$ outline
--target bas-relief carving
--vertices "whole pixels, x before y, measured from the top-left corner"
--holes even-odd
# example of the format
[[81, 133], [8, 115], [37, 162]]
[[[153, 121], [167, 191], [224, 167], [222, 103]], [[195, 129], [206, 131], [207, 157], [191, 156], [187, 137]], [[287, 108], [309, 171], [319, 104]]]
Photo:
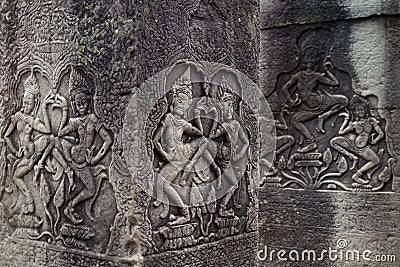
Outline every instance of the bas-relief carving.
[[[7, 236], [23, 240], [34, 239], [38, 246], [50, 243], [63, 250], [72, 247], [127, 257], [137, 252], [133, 241], [138, 234], [143, 241], [147, 238], [145, 231], [136, 232], [135, 227], [146, 229], [147, 225], [139, 223], [149, 220], [146, 213], [141, 214], [144, 219], [138, 222], [130, 216], [132, 211], [139, 210], [149, 204], [142, 191], [135, 189], [122, 154], [121, 133], [125, 106], [130, 96], [132, 86], [130, 69], [123, 67], [131, 64], [130, 60], [135, 52], [131, 38], [132, 20], [127, 19], [126, 9], [112, 8], [108, 2], [101, 5], [53, 1], [16, 1], [2, 7], [2, 27], [10, 27], [3, 31], [10, 35], [6, 39], [2, 68], [2, 95], [7, 96], [4, 102], [4, 115], [1, 138], [7, 135], [17, 153], [3, 143], [0, 165], [3, 176], [0, 186], [2, 199], [5, 209], [3, 213]], [[210, 8], [216, 21], [221, 21], [224, 12], [231, 14], [229, 5], [223, 5], [216, 9], [213, 2], [202, 1], [201, 7], [196, 8], [198, 2], [188, 3], [187, 12], [181, 12], [179, 7], [172, 7], [174, 13], [164, 12], [171, 20], [168, 34], [162, 30], [153, 35], [163, 41], [168, 35], [168, 55], [146, 51], [147, 56], [153, 55], [162, 62], [156, 65], [150, 60], [140, 63], [139, 69], [146, 68], [146, 74], [171, 64], [179, 58], [207, 59], [215, 61], [221, 56], [214, 56], [201, 45], [188, 47], [188, 54], [183, 52], [180, 45], [173, 47], [181, 33], [187, 32], [171, 21], [182, 21], [189, 28], [188, 17], [202, 17], [203, 11]], [[230, 38], [229, 51], [221, 47], [221, 55], [226, 53], [226, 63], [237, 60], [244, 71], [250, 67], [256, 64], [247, 58], [239, 38]], [[69, 91], [72, 68], [86, 78], [91, 91], [90, 96], [86, 97], [82, 94], [72, 97]], [[35, 100], [26, 92], [26, 103], [35, 107], [29, 116], [20, 110], [25, 91], [24, 83], [31, 75], [38, 81], [40, 97]], [[211, 213], [218, 224], [225, 221], [215, 219], [217, 213], [221, 213], [221, 205], [214, 207], [210, 206], [207, 220], [201, 226], [205, 235], [213, 231]], [[234, 196], [227, 200], [230, 204], [239, 194], [245, 194], [246, 183], [232, 189]], [[103, 229], [94, 228], [102, 207], [110, 213], [101, 213]], [[91, 102], [88, 112], [79, 113], [79, 105], [86, 101]], [[87, 37], [88, 30], [98, 33], [101, 40], [93, 40]], [[250, 135], [249, 146], [250, 154], [255, 155], [254, 137]], [[127, 51], [122, 58], [110, 52], [118, 45], [118, 51]], [[89, 10], [95, 19], [86, 22], [85, 12]], [[202, 35], [212, 39], [220, 36], [202, 31]], [[17, 123], [20, 131], [11, 127], [11, 115]], [[225, 232], [219, 236], [226, 236], [234, 230], [224, 225]], [[204, 39], [197, 39], [198, 31], [190, 36], [199, 43]], [[95, 121], [101, 122], [101, 128], [89, 126]], [[257, 167], [247, 167], [246, 174], [253, 173]], [[255, 192], [249, 192], [253, 205]], [[181, 20], [175, 19], [183, 13], [186, 17]], [[255, 9], [256, 4], [249, 3], [248, 8]], [[255, 124], [248, 123], [247, 128], [253, 129]], [[254, 218], [255, 214], [248, 212], [247, 216]], [[151, 6], [152, 14], [158, 7]], [[32, 164], [30, 160], [36, 161], [36, 169]], [[232, 208], [234, 215], [238, 215], [236, 209]], [[18, 122], [18, 115], [25, 119]], [[6, 208], [15, 203], [12, 210]], [[254, 226], [248, 219], [248, 227]], [[142, 39], [154, 40], [153, 36]], [[45, 108], [49, 115], [47, 123]], [[229, 206], [225, 211], [231, 215]], [[232, 56], [241, 54], [235, 60]], [[243, 11], [235, 10], [235, 15]], [[232, 53], [234, 49], [241, 53]], [[179, 212], [172, 211], [178, 217]], [[203, 10], [196, 13], [194, 9]], [[75, 54], [69, 55], [75, 49]]]
[[[110, 154], [113, 137], [111, 132], [101, 123], [94, 110], [94, 86], [83, 70], [72, 67], [62, 79], [69, 80], [66, 88], [50, 88], [46, 76], [41, 74], [39, 66], [32, 66], [31, 70], [21, 72], [20, 87], [22, 91], [21, 109], [11, 116], [3, 137], [6, 145], [6, 150], [1, 161], [7, 162], [3, 171], [6, 175], [5, 192], [3, 199], [9, 227], [8, 232], [13, 237], [44, 241], [56, 244], [88, 250], [93, 249], [90, 242], [98, 236], [105, 237], [110, 234], [100, 234], [96, 227], [102, 219], [112, 221], [115, 210], [109, 203], [104, 207], [98, 206], [105, 204], [104, 196], [110, 198], [113, 193], [111, 186], [106, 181], [109, 175], [107, 167], [110, 163]], [[101, 245], [96, 247], [103, 250], [107, 244], [103, 240]]]
[[[154, 185], [154, 199], [148, 198], [144, 201], [147, 218], [140, 217], [146, 226], [147, 236], [147, 253], [152, 254], [157, 251], [168, 251], [216, 241], [228, 237], [255, 231], [254, 227], [255, 211], [255, 185], [250, 181], [257, 170], [256, 158], [249, 158], [249, 154], [254, 154], [258, 141], [248, 133], [258, 124], [244, 100], [237, 95], [228, 80], [238, 79], [236, 74], [227, 72], [223, 68], [207, 69], [208, 65], [190, 64], [186, 71], [178, 70], [182, 64], [178, 64], [176, 69], [172, 68], [171, 73], [181, 72], [179, 76], [169, 76], [164, 84], [153, 83], [152, 87], [165, 86], [166, 90], [171, 86], [171, 91], [160, 97], [159, 101], [154, 105], [146, 122], [136, 122], [139, 124], [146, 124], [131, 132], [138, 132], [140, 128], [146, 128], [146, 149], [139, 150], [149, 156], [139, 156], [137, 164], [141, 171], [147, 172], [147, 177], [155, 177], [154, 184], [149, 184], [150, 189]], [[143, 103], [151, 89], [146, 89], [146, 94], [138, 101], [139, 105], [147, 105], [153, 102]], [[194, 72], [203, 77], [198, 81], [193, 81]], [[230, 75], [230, 79], [224, 77]]]
[[[95, 262], [99, 253], [131, 259], [136, 246], [128, 244], [133, 234], [133, 225], [128, 219], [132, 206], [132, 190], [134, 186], [122, 155], [121, 132], [125, 106], [130, 97], [132, 82], [128, 61], [132, 59], [131, 47], [133, 35], [127, 27], [132, 24], [124, 9], [112, 9], [110, 4], [61, 2], [57, 1], [17, 1], [1, 7], [1, 30], [6, 35], [1, 44], [3, 49], [1, 71], [2, 120], [0, 125], [1, 141], [0, 167], [2, 172], [0, 183], [1, 215], [1, 234], [7, 245], [22, 240], [31, 250], [49, 245], [55, 247], [59, 254], [73, 248], [88, 251], [86, 255]], [[126, 45], [127, 51], [121, 59], [117, 53], [109, 54], [111, 43]], [[90, 6], [92, 21], [85, 23], [85, 15]], [[96, 38], [88, 39], [87, 30], [99, 33]], [[73, 258], [81, 253], [70, 252], [65, 259]], [[126, 35], [116, 34], [124, 28]], [[119, 261], [113, 257], [108, 262]]]
[[[260, 159], [260, 166], [271, 166], [270, 170], [262, 173], [262, 185], [269, 186], [308, 189], [319, 189], [357, 191], [391, 191], [393, 154], [387, 147], [385, 131], [386, 121], [372, 101], [377, 96], [364, 96], [356, 93], [352, 86], [351, 76], [346, 72], [335, 67], [331, 53], [334, 43], [334, 36], [330, 31], [323, 28], [304, 30], [297, 39], [297, 46], [300, 54], [298, 66], [292, 71], [280, 74], [277, 79], [275, 91], [268, 97], [280, 103], [279, 108], [275, 108], [275, 121], [260, 119], [260, 127], [268, 127], [274, 123], [277, 129], [277, 142], [273, 163]], [[264, 150], [268, 155], [268, 140], [262, 139], [261, 158]]]

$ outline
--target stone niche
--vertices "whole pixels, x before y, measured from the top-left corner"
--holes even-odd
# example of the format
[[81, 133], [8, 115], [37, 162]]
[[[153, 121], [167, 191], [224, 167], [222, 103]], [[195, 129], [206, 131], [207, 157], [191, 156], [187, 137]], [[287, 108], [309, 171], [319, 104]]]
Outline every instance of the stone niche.
[[[1, 2], [0, 13], [1, 50], [0, 73], [1, 117], [0, 130], [0, 266], [254, 266], [256, 262], [257, 239], [258, 135], [257, 119], [228, 81], [235, 78], [240, 85], [242, 81], [235, 71], [222, 74], [225, 69], [206, 69], [196, 62], [205, 61], [223, 64], [244, 74], [257, 84], [258, 74], [259, 25], [258, 21], [259, 3], [255, 1], [163, 1], [54, 0], [46, 1], [11, 0]], [[219, 132], [221, 136], [214, 141], [213, 170], [190, 178], [193, 184], [190, 201], [196, 202], [196, 208], [182, 210], [152, 197], [140, 181], [148, 178], [130, 173], [130, 163], [146, 153], [155, 172], [165, 173], [171, 164], [157, 148], [157, 131], [167, 122], [174, 99], [171, 94], [158, 95], [146, 94], [149, 99], [156, 102], [149, 117], [140, 119], [145, 125], [143, 144], [146, 149], [130, 155], [136, 149], [124, 146], [124, 125], [135, 125], [125, 118], [126, 110], [133, 96], [137, 95], [142, 84], [155, 74], [167, 68], [178, 68], [186, 63], [192, 73], [202, 73], [203, 80], [194, 82], [189, 75], [186, 93], [194, 97], [221, 101], [241, 116], [246, 155], [250, 155], [243, 168], [243, 175], [236, 178], [241, 181], [231, 189], [229, 199], [216, 198], [219, 189], [213, 187], [204, 195], [195, 188], [208, 179], [215, 180], [215, 172], [225, 168], [224, 158], [231, 152], [229, 136], [213, 128], [212, 120], [202, 119], [200, 123], [206, 140], [213, 133]], [[184, 138], [187, 146], [192, 145], [192, 150], [202, 148], [206, 141], [192, 140], [190, 136]], [[168, 85], [173, 86], [183, 81], [181, 73], [164, 81]], [[214, 116], [222, 116], [221, 107], [213, 107]], [[135, 132], [129, 132], [128, 136], [135, 140]], [[225, 129], [222, 124], [214, 124], [218, 128]], [[227, 186], [227, 181], [222, 179], [222, 186]], [[164, 88], [165, 84], [155, 84]], [[204, 104], [205, 111], [210, 107]]]
[[[386, 266], [397, 266], [392, 257], [399, 257], [399, 177], [398, 98], [400, 90], [398, 81], [399, 59], [399, 27], [398, 4], [395, 0], [379, 3], [372, 1], [312, 1], [291, 3], [272, 1], [261, 1], [261, 30], [260, 86], [273, 111], [277, 130], [277, 142], [273, 167], [268, 171], [261, 170], [259, 228], [259, 247], [264, 253], [266, 245], [269, 252], [282, 249], [299, 251], [312, 250], [319, 251], [332, 249], [345, 254], [351, 250], [363, 251], [370, 250], [372, 261], [379, 259], [374, 256], [386, 255]], [[355, 261], [345, 257], [334, 261], [325, 256], [317, 266], [376, 266], [374, 262], [363, 259]], [[260, 264], [267, 266], [289, 266], [293, 263], [279, 261], [275, 255], [271, 258], [264, 255]], [[295, 266], [310, 266], [310, 261], [298, 261]]]

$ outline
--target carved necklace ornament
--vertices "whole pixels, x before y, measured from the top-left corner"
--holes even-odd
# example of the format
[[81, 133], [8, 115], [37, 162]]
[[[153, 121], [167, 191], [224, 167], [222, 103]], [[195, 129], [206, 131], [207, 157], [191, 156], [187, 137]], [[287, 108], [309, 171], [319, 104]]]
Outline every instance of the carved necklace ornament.
[[[94, 237], [93, 222], [98, 220], [97, 215], [93, 215], [93, 207], [102, 190], [103, 180], [108, 177], [107, 168], [102, 163], [111, 148], [112, 138], [109, 132], [100, 122], [97, 116], [93, 112], [93, 94], [90, 90], [90, 84], [82, 70], [70, 69], [69, 82], [68, 86], [70, 103], [60, 92], [51, 90], [43, 99], [41, 95], [45, 91], [42, 87], [46, 77], [39, 75], [37, 71], [38, 67], [33, 67], [23, 83], [24, 90], [21, 110], [11, 116], [10, 124], [4, 135], [8, 148], [7, 158], [9, 163], [6, 174], [13, 179], [7, 181], [6, 199], [12, 199], [12, 204], [8, 210], [10, 218], [8, 222], [14, 229], [12, 236], [37, 240], [50, 240], [55, 243], [61, 242], [66, 246], [88, 249], [88, 243]], [[85, 213], [77, 212], [77, 207], [85, 207]]]
[[[125, 133], [138, 132], [140, 137], [134, 138], [130, 135], [125, 135], [125, 148], [134, 142], [137, 153], [128, 164], [132, 175], [138, 179], [140, 187], [152, 197], [145, 202], [149, 204], [146, 211], [151, 234], [149, 253], [155, 250], [166, 251], [189, 247], [254, 231], [256, 222], [255, 193], [256, 183], [249, 181], [257, 178], [258, 173], [256, 152], [258, 145], [257, 135], [251, 135], [252, 130], [258, 132], [257, 119], [247, 103], [251, 98], [254, 102], [262, 99], [259, 93], [250, 94], [255, 88], [249, 80], [223, 65], [200, 62], [181, 62], [162, 72], [155, 78], [144, 84], [133, 98], [127, 115], [147, 120], [133, 119], [135, 124], [126, 124]], [[145, 104], [142, 109], [135, 106]], [[156, 97], [149, 98], [149, 94]]]
[[[386, 122], [379, 113], [372, 114], [367, 97], [343, 88], [351, 88], [351, 79], [349, 74], [335, 67], [332, 62], [330, 52], [333, 45], [333, 37], [330, 31], [323, 28], [304, 30], [298, 38], [298, 45], [301, 55], [299, 59], [299, 66], [290, 72], [280, 75], [274, 94], [282, 103], [278, 118], [275, 122], [278, 129], [277, 136], [277, 147], [281, 148], [275, 151], [275, 159], [273, 163], [267, 162], [261, 158], [260, 162], [265, 165], [272, 165], [270, 172], [264, 172], [261, 184], [266, 186], [285, 187], [300, 189], [321, 189], [355, 191], [391, 191], [390, 184], [393, 160], [391, 153], [387, 148], [384, 131]], [[259, 127], [270, 122], [262, 120]]]

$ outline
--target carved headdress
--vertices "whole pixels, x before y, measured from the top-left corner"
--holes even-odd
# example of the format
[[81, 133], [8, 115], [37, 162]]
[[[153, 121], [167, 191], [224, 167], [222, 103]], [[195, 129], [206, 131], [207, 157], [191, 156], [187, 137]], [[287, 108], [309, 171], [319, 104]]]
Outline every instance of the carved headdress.
[[185, 94], [190, 98], [192, 98], [192, 88], [190, 76], [190, 67], [188, 67], [184, 73], [175, 81], [172, 87], [172, 90], [174, 97], [179, 94], [181, 93]]
[[77, 70], [73, 68], [71, 70], [69, 84], [69, 92], [71, 97], [71, 95], [75, 95], [78, 93], [82, 93], [89, 94], [90, 96], [91, 92], [90, 87], [85, 76], [82, 71]]
[[235, 100], [232, 87], [230, 85], [223, 75], [222, 78], [220, 88], [218, 96], [218, 100], [223, 102], [228, 101], [234, 102]]
[[350, 101], [350, 108], [353, 109], [357, 106], [362, 106], [366, 108], [369, 106], [369, 102], [365, 99], [357, 95], [354, 95]]
[[28, 93], [32, 95], [37, 99], [41, 98], [40, 97], [40, 93], [39, 86], [37, 79], [35, 77], [33, 72], [31, 72], [31, 74], [24, 83], [24, 87], [25, 93]]
[[320, 35], [315, 32], [315, 31], [307, 37], [303, 42], [301, 45], [301, 50], [303, 54], [307, 49], [312, 48], [313, 48], [317, 49], [320, 53], [324, 53], [325, 52], [324, 49], [323, 44], [322, 44]]
[[80, 93], [87, 95], [89, 104], [89, 107], [88, 112], [91, 113], [93, 109], [93, 93], [87, 79], [86, 75], [80, 70], [74, 69], [76, 68], [71, 68], [71, 70], [69, 82], [69, 96], [73, 111], [76, 115], [75, 98], [75, 96]]
[[39, 106], [40, 94], [39, 85], [34, 73], [32, 69], [31, 74], [26, 80], [24, 83], [24, 98], [26, 94], [30, 94], [30, 95], [34, 96], [35, 100], [35, 105], [33, 109], [32, 114], [37, 114], [37, 113]]
[[350, 109], [353, 113], [354, 116], [354, 110], [357, 109], [355, 108], [360, 106], [363, 107], [365, 110], [365, 116], [367, 116], [367, 114], [369, 106], [369, 101], [364, 98], [358, 95], [354, 95], [350, 101], [349, 106]]

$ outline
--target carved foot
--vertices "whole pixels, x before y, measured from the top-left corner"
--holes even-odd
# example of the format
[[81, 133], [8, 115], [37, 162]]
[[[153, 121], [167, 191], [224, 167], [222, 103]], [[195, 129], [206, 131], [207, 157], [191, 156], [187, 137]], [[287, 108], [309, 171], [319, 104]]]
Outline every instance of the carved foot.
[[303, 147], [298, 149], [298, 152], [302, 153], [306, 153], [311, 151], [317, 148], [317, 145], [315, 141], [310, 141], [312, 142], [306, 143], [308, 144]]
[[191, 171], [187, 171], [185, 170], [182, 174], [180, 178], [179, 179], [179, 185], [182, 186], [186, 186], [187, 180], [189, 176], [190, 172]]
[[223, 205], [220, 206], [219, 215], [222, 217], [232, 217], [236, 216], [234, 215], [234, 211], [231, 209], [227, 210], [225, 206]]
[[163, 210], [161, 214], [160, 213], [160, 218], [163, 219], [167, 218], [169, 211], [169, 205], [167, 208], [164, 203], [163, 208]]
[[358, 162], [358, 158], [359, 157], [355, 156], [352, 158], [353, 162], [353, 163], [350, 169], [351, 171], [355, 172], [357, 167]]
[[322, 133], [326, 133], [326, 130], [325, 132], [323, 125], [324, 127], [324, 121], [325, 119], [323, 115], [319, 115], [318, 118], [318, 123], [316, 128], [317, 132]]
[[154, 206], [156, 207], [160, 206], [162, 202], [160, 201], [162, 200], [155, 200], [153, 203]]
[[270, 171], [264, 171], [262, 174], [263, 177], [267, 177], [274, 176], [278, 173], [278, 170], [273, 166], [271, 166], [269, 170]]
[[177, 217], [171, 215], [169, 225], [178, 225], [186, 223], [190, 221], [190, 216], [189, 209], [186, 207], [182, 209], [182, 215]]
[[71, 203], [64, 209], [64, 213], [66, 217], [70, 220], [71, 220], [72, 223], [77, 224], [81, 223], [83, 220], [74, 210], [71, 204]]
[[24, 203], [21, 205], [21, 214], [25, 214], [24, 215], [33, 213], [34, 211], [34, 204], [33, 199], [30, 199], [28, 200]]
[[365, 185], [369, 183], [370, 182], [361, 178], [362, 176], [363, 175], [359, 172], [355, 173], [352, 177], [352, 179], [356, 182], [360, 184]]
[[239, 203], [237, 202], [239, 201], [234, 201], [234, 205], [236, 209], [241, 209], [242, 205]]

